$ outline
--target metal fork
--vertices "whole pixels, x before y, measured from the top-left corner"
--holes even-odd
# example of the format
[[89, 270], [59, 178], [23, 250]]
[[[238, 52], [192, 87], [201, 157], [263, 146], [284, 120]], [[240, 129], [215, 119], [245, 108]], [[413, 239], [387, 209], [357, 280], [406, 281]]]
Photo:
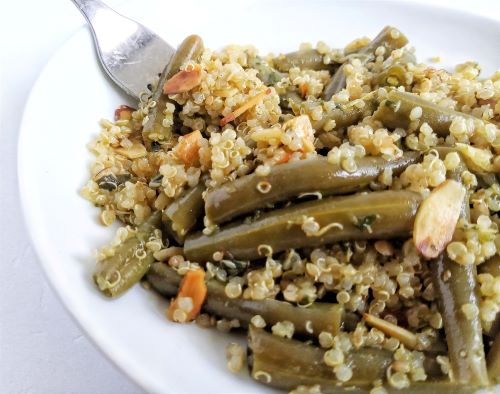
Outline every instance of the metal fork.
[[148, 84], [152, 82], [170, 61], [176, 50], [158, 36], [143, 25], [121, 15], [100, 1], [96, 0], [72, 0], [86, 18], [92, 33], [99, 59], [104, 69], [114, 82], [128, 94], [136, 98], [145, 91]]

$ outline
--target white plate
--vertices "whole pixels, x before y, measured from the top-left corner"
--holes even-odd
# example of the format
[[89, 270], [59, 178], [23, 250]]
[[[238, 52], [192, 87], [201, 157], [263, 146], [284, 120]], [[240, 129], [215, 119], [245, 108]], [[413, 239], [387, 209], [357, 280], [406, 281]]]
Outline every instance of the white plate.
[[[26, 221], [33, 243], [49, 280], [70, 312], [105, 354], [140, 385], [150, 392], [167, 393], [236, 393], [264, 392], [263, 387], [251, 381], [245, 374], [233, 375], [225, 367], [224, 345], [236, 337], [194, 327], [170, 324], [163, 315], [165, 303], [138, 285], [120, 299], [111, 301], [102, 297], [92, 284], [91, 275], [94, 264], [91, 252], [110, 239], [112, 231], [97, 224], [98, 210], [79, 196], [78, 191], [85, 182], [91, 157], [85, 146], [99, 132], [97, 121], [102, 117], [112, 118], [115, 107], [128, 101], [104, 77], [97, 63], [89, 32], [83, 28], [63, 46], [47, 65], [33, 89], [25, 111], [19, 143], [19, 166], [20, 188]], [[500, 65], [499, 41], [500, 27], [498, 22], [454, 11], [422, 5], [380, 2], [277, 1], [209, 2], [169, 2], [148, 0], [129, 4], [121, 10], [150, 26], [174, 45], [191, 32], [200, 34], [208, 47], [217, 48], [230, 43], [252, 43], [264, 52], [293, 50], [302, 42], [323, 40], [333, 46], [342, 46], [354, 38], [364, 35], [373, 36], [387, 23], [401, 28], [416, 48], [419, 59], [426, 62], [430, 56], [440, 55], [447, 65], [474, 59], [480, 61], [486, 76]]]

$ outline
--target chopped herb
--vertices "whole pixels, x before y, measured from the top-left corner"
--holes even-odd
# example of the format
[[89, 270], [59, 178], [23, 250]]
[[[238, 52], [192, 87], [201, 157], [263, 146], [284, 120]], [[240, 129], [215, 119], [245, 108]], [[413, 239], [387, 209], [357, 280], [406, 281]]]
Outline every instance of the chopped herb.
[[131, 174], [127, 173], [123, 174], [120, 174], [116, 176], [117, 181], [118, 185], [119, 186], [123, 184], [131, 179]]
[[400, 100], [396, 101], [386, 100], [386, 101], [385, 105], [390, 108], [395, 112], [397, 112], [399, 109], [401, 105], [401, 101]]
[[115, 176], [111, 174], [112, 175], [106, 175], [98, 179], [97, 182], [99, 188], [104, 190], [111, 191], [115, 190], [118, 186], [118, 182], [116, 177]]
[[249, 261], [234, 260], [222, 259], [221, 264], [226, 271], [227, 271], [229, 275], [233, 276], [242, 274], [247, 268], [249, 265]]
[[157, 174], [157, 175], [153, 177], [149, 183], [149, 187], [154, 189], [160, 187], [162, 183], [163, 175], [161, 174]]
[[106, 190], [108, 191], [112, 191], [116, 190], [119, 186], [123, 184], [127, 181], [131, 179], [131, 175], [129, 174], [120, 174], [116, 176], [112, 174], [110, 174], [102, 177], [97, 180], [97, 183], [100, 189]]
[[369, 215], [364, 217], [356, 218], [356, 224], [355, 222], [356, 227], [362, 231], [366, 231], [371, 232], [371, 226], [375, 221], [377, 219], [377, 215]]
[[156, 152], [160, 150], [161, 148], [161, 143], [160, 143], [157, 141], [152, 141], [151, 144], [151, 150], [154, 152]]

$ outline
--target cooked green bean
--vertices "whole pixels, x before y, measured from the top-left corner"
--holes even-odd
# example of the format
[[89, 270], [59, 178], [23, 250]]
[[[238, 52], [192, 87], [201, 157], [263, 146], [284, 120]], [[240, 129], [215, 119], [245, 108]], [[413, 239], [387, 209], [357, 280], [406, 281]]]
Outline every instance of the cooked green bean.
[[500, 335], [497, 334], [495, 339], [489, 351], [487, 360], [488, 372], [489, 376], [492, 381], [496, 383], [500, 383]]
[[145, 277], [155, 290], [161, 294], [169, 298], [173, 297], [177, 295], [180, 284], [182, 277], [172, 268], [168, 264], [161, 262], [154, 262], [151, 266]]
[[278, 71], [274, 68], [269, 65], [265, 60], [260, 57], [254, 57], [250, 62], [249, 66], [257, 70], [258, 72], [257, 76], [260, 78], [265, 85], [270, 86], [274, 85], [282, 80], [286, 75]]
[[[317, 120], [313, 119], [311, 121], [313, 127], [318, 133], [323, 132], [323, 128], [328, 121], [335, 121], [335, 129], [337, 130], [344, 127], [351, 126], [365, 117], [372, 114], [375, 110], [377, 106], [377, 101], [374, 93], [370, 93], [360, 98], [365, 103], [360, 107], [357, 102], [352, 102], [340, 105], [337, 107], [324, 113], [321, 119]], [[298, 107], [294, 109], [295, 114], [303, 111], [309, 114], [317, 105], [322, 105], [323, 101], [310, 102], [312, 101], [303, 101]]]
[[148, 115], [148, 119], [143, 129], [142, 135], [145, 143], [149, 147], [153, 141], [162, 142], [168, 142], [172, 136], [172, 131], [171, 126], [164, 126], [163, 121], [165, 117], [164, 112], [169, 102], [173, 105], [167, 95], [163, 94], [163, 86], [168, 79], [178, 72], [181, 66], [188, 61], [197, 59], [201, 54], [203, 50], [203, 43], [201, 38], [196, 35], [191, 35], [182, 42], [168, 65], [166, 66], [161, 75], [157, 86], [152, 96], [152, 100], [156, 103]]
[[[360, 49], [357, 53], [361, 55], [373, 55], [375, 51], [378, 47], [383, 46], [386, 50], [385, 55], [389, 56], [393, 50], [400, 48], [407, 44], [408, 40], [400, 31], [395, 28], [387, 25], [368, 45]], [[346, 62], [338, 68], [325, 88], [323, 92], [323, 100], [330, 100], [332, 96], [342, 90], [346, 85], [346, 78], [344, 70]], [[365, 58], [365, 62], [374, 57], [372, 56]]]
[[282, 54], [277, 57], [273, 60], [275, 66], [279, 71], [283, 72], [287, 72], [293, 67], [298, 67], [302, 69], [321, 70], [330, 68], [331, 66], [324, 63], [323, 59], [323, 55], [314, 49], [306, 49], [293, 52], [286, 54]]
[[289, 88], [282, 94], [280, 94], [280, 104], [281, 108], [286, 110], [293, 109], [295, 105], [295, 107], [299, 107], [304, 101], [303, 98], [294, 90]]
[[[446, 251], [432, 263], [433, 281], [434, 287], [438, 300], [438, 305], [443, 321], [451, 367], [453, 372], [454, 381], [465, 384], [470, 384], [476, 386], [483, 386], [488, 384], [482, 335], [481, 323], [478, 316], [473, 317], [465, 315], [461, 309], [463, 305], [470, 304], [479, 307], [477, 294], [476, 267], [472, 265], [462, 266], [450, 259]], [[460, 154], [460, 164], [453, 170], [448, 172], [447, 177], [456, 181], [461, 182], [461, 172], [467, 168]], [[469, 218], [469, 211], [468, 196], [464, 200], [461, 218]], [[440, 147], [436, 149], [443, 160], [449, 152], [454, 152], [454, 148]]]
[[[327, 366], [324, 361], [325, 350], [293, 339], [285, 339], [269, 333], [261, 329], [250, 326], [248, 335], [249, 367], [252, 378], [267, 385], [281, 389], [290, 390], [300, 385], [310, 386], [320, 384], [322, 393], [333, 393], [344, 392], [349, 393], [359, 388], [363, 392], [368, 392], [371, 388], [374, 381], [385, 377], [387, 368], [391, 365], [393, 358], [392, 352], [382, 349], [364, 347], [348, 353], [344, 364], [350, 366], [353, 374], [351, 379], [343, 384], [337, 379], [332, 367]], [[431, 377], [443, 376], [440, 370], [435, 364], [427, 364], [432, 365], [431, 369], [426, 369], [426, 373]], [[433, 387], [431, 382], [428, 387]]]
[[131, 237], [116, 247], [114, 255], [99, 262], [94, 276], [94, 280], [103, 294], [110, 297], [115, 297], [123, 293], [140, 280], [148, 270], [154, 259], [152, 253], [145, 248], [145, 244], [152, 234], [153, 230], [157, 229], [161, 221], [161, 212], [156, 210], [144, 223], [137, 227], [136, 233]]
[[173, 234], [177, 241], [181, 242], [187, 234], [194, 226], [203, 213], [204, 200], [202, 195], [205, 189], [204, 183], [200, 182], [198, 185], [188, 190], [166, 208], [164, 212], [164, 220]]
[[486, 273], [490, 274], [495, 277], [496, 277], [500, 276], [500, 255], [497, 254], [489, 259], [484, 263], [478, 266], [478, 269], [480, 273]]
[[372, 84], [380, 86], [393, 86], [406, 85], [406, 76], [407, 68], [404, 66], [409, 63], [416, 64], [416, 59], [414, 54], [410, 52], [405, 52], [402, 57], [398, 58], [397, 63], [394, 64], [385, 69], [373, 78]]
[[[417, 162], [420, 157], [418, 153], [409, 152], [404, 154], [401, 158], [390, 161], [385, 160], [381, 157], [364, 157], [357, 160], [358, 169], [353, 172], [346, 172], [340, 165], [330, 164], [326, 157], [318, 157], [310, 159], [290, 162], [272, 167], [271, 171], [268, 176], [262, 177], [254, 173], [239, 178], [214, 189], [207, 191], [205, 198], [205, 210], [208, 220], [212, 223], [216, 224], [224, 222], [238, 216], [280, 201], [285, 201], [302, 193], [313, 192], [318, 192], [325, 196], [343, 194], [358, 191], [375, 181], [384, 170], [389, 169], [396, 175], [401, 173], [409, 165]], [[261, 193], [258, 186], [262, 182], [267, 182], [272, 188], [266, 193]]]
[[387, 99], [383, 100], [374, 114], [374, 118], [382, 122], [386, 127], [393, 128], [401, 127], [407, 129], [410, 125], [410, 113], [414, 107], [420, 107], [422, 110], [422, 114], [418, 121], [418, 127], [425, 122], [430, 126], [437, 135], [446, 137], [449, 133], [449, 128], [454, 117], [461, 116], [468, 119], [481, 120], [470, 115], [452, 110], [448, 108], [441, 107], [414, 94], [397, 90], [391, 90], [388, 94]]
[[[337, 304], [323, 303], [315, 303], [308, 307], [298, 307], [286, 302], [272, 299], [256, 300], [249, 300], [241, 298], [231, 298], [226, 295], [224, 284], [215, 279], [207, 280], [208, 295], [203, 306], [203, 311], [217, 317], [229, 319], [238, 319], [243, 328], [247, 328], [253, 316], [260, 315], [269, 326], [281, 321], [289, 321], [293, 323], [298, 334], [305, 335], [317, 335], [324, 330], [335, 335], [343, 328], [350, 330], [354, 329], [358, 320], [355, 314], [349, 312], [345, 312], [343, 307]], [[157, 262], [152, 265], [146, 277], [155, 290], [168, 297], [172, 297], [176, 294], [181, 278], [174, 269], [163, 263]]]
[[212, 235], [194, 234], [186, 239], [184, 249], [188, 260], [202, 262], [211, 260], [214, 252], [218, 251], [225, 252], [237, 259], [259, 259], [259, 246], [268, 245], [275, 253], [290, 248], [313, 247], [340, 241], [389, 238], [407, 236], [411, 233], [415, 214], [421, 198], [417, 193], [404, 191], [381, 191], [319, 200], [302, 203], [287, 208], [271, 211], [252, 221], [245, 221], [231, 224]]
[[[486, 273], [491, 275], [495, 277], [500, 277], [500, 255], [497, 254], [484, 263], [479, 265], [478, 269], [479, 273]], [[500, 330], [500, 312], [497, 312], [495, 319], [489, 324], [483, 324], [483, 333], [491, 337], [499, 336]]]
[[391, 86], [395, 86], [404, 85], [406, 80], [405, 73], [407, 72], [404, 66], [400, 64], [394, 64], [381, 72], [373, 78], [376, 85], [380, 86], [384, 86], [388, 85]]
[[438, 299], [438, 303], [444, 326], [450, 362], [453, 373], [453, 378], [455, 382], [477, 386], [483, 386], [488, 385], [488, 376], [487, 376], [481, 324], [478, 316], [466, 316], [462, 310], [462, 306], [469, 305], [478, 307], [478, 299], [476, 293], [476, 271], [474, 265], [460, 266], [445, 255], [432, 262], [434, 288]]

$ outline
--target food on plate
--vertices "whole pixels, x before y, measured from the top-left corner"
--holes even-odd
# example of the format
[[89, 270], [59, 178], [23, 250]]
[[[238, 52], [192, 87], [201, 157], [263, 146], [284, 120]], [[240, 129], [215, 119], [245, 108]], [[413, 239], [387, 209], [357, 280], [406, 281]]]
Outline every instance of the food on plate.
[[479, 64], [469, 61], [448, 72], [419, 62], [404, 33], [388, 25], [374, 39], [360, 38], [337, 50], [320, 41], [315, 47], [305, 44], [292, 53], [262, 56], [251, 46], [229, 46], [217, 52], [205, 48], [199, 36], [185, 38], [168, 66], [134, 108], [123, 104], [116, 111], [114, 121], [101, 120], [101, 132], [89, 148], [96, 155], [82, 195], [100, 208], [100, 221], [107, 226], [120, 221], [115, 238], [98, 252], [94, 280], [102, 294], [116, 298], [138, 282], [170, 300], [164, 324], [195, 322], [198, 326], [247, 332], [247, 352], [238, 342], [227, 345], [228, 369], [238, 374], [246, 363], [251, 377], [260, 383], [295, 393], [392, 393], [404, 389], [414, 393], [468, 393], [500, 382], [500, 128], [500, 71], [484, 79]]

